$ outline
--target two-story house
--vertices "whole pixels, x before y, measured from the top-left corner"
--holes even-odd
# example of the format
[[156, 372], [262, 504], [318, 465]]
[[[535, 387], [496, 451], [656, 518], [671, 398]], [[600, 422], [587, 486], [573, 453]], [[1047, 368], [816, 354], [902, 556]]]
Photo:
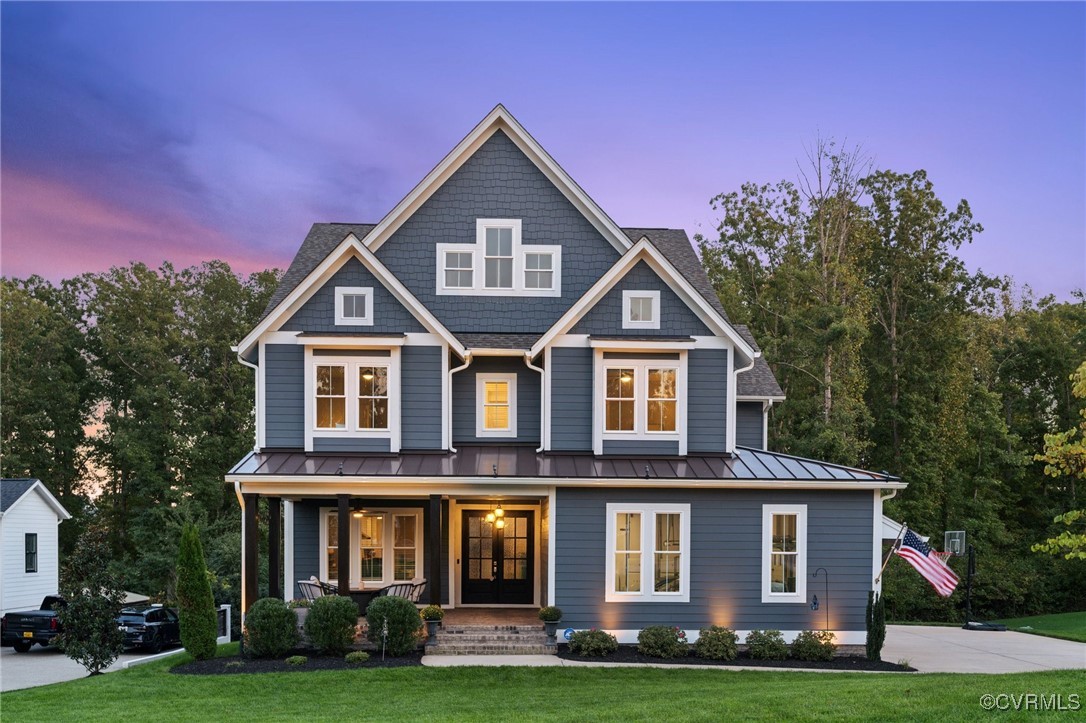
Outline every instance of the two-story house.
[[[310, 230], [259, 324], [238, 344], [237, 353], [256, 373], [256, 447], [227, 474], [243, 507], [244, 610], [257, 598], [258, 498], [267, 498], [272, 596], [297, 597], [295, 581], [315, 576], [346, 592], [425, 578], [424, 600], [450, 607], [559, 605], [570, 628], [603, 627], [629, 643], [644, 626], [667, 623], [695, 631], [712, 622], [737, 629], [776, 628], [787, 634], [830, 626], [843, 644], [863, 643], [865, 599], [879, 570], [883, 499], [905, 485], [888, 476], [767, 451], [766, 416], [783, 394], [748, 330], [729, 321], [683, 230], [618, 227], [501, 105], [496, 107], [378, 224], [316, 224]], [[820, 568], [829, 573], [829, 586], [811, 578]]]

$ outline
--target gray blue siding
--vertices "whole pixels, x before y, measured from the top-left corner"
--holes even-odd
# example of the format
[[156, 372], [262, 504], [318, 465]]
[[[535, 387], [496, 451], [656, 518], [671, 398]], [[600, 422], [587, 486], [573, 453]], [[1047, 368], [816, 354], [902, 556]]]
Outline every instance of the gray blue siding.
[[442, 347], [405, 346], [401, 350], [401, 448], [405, 450], [437, 450], [442, 448]]
[[265, 446], [273, 448], [302, 448], [304, 444], [304, 348], [296, 345], [267, 344], [264, 349], [265, 365], [263, 372], [265, 376]]
[[322, 437], [314, 436], [312, 452], [325, 453], [391, 453], [391, 443], [389, 438], [353, 437]]
[[[809, 598], [816, 593], [822, 606], [828, 605], [831, 624], [837, 630], [863, 631], [867, 592], [872, 584], [872, 528], [873, 500], [871, 491], [666, 490], [558, 488], [552, 527], [556, 542], [556, 604], [563, 609], [563, 624], [576, 628], [603, 626], [612, 629], [635, 630], [660, 623], [694, 629], [713, 623], [746, 630], [760, 628], [787, 630], [822, 629], [825, 625], [826, 607], [811, 611]], [[605, 603], [606, 502], [650, 503], [657, 502], [691, 504], [690, 603]], [[807, 601], [793, 604], [761, 603], [762, 504], [807, 504], [807, 575], [821, 566], [829, 570], [829, 594], [825, 595], [823, 578], [807, 582]]]
[[553, 348], [550, 353], [551, 374], [550, 399], [551, 449], [558, 451], [592, 451], [593, 353], [590, 348]]
[[688, 401], [687, 405], [688, 427], [687, 449], [689, 453], [706, 452], [724, 452], [726, 447], [728, 352], [723, 349], [695, 349], [688, 353]]
[[[509, 442], [538, 445], [540, 440], [540, 374], [528, 368], [521, 358], [501, 357], [480, 357], [466, 369], [453, 375], [452, 393], [453, 415], [453, 444], [482, 443], [491, 444]], [[476, 376], [488, 373], [517, 373], [517, 434], [516, 438], [492, 437], [476, 438]]]
[[[641, 260], [571, 329], [571, 334], [591, 334], [609, 336], [711, 335], [712, 333], [697, 316], [645, 262]], [[622, 298], [623, 291], [660, 291], [660, 313], [661, 323], [659, 329], [623, 329], [623, 317]]]
[[[377, 251], [377, 256], [444, 325], [454, 332], [545, 332], [620, 256], [589, 222], [501, 130], [485, 142]], [[480, 218], [522, 219], [522, 244], [562, 245], [562, 297], [436, 296], [436, 243], [474, 243], [476, 239], [476, 220]], [[498, 304], [502, 313], [495, 313]]]
[[760, 449], [766, 449], [766, 442], [764, 438], [763, 406], [762, 402], [736, 402], [736, 445]]
[[[294, 537], [293, 556], [295, 580], [307, 580], [311, 577], [319, 577], [320, 562], [319, 511], [322, 501], [315, 500], [294, 503]], [[301, 598], [302, 594], [294, 582], [293, 598]], [[327, 501], [326, 506], [333, 506], [333, 501]]]
[[[323, 333], [334, 332], [356, 332], [398, 334], [427, 331], [422, 325], [357, 259], [351, 258], [288, 320], [279, 329], [285, 331], [299, 331]], [[335, 289], [337, 287], [373, 287], [373, 326], [346, 325], [338, 327], [335, 323]]]
[[678, 455], [679, 451], [679, 441], [649, 440], [603, 440], [603, 455], [630, 456], [652, 456], [661, 455], [665, 456]]

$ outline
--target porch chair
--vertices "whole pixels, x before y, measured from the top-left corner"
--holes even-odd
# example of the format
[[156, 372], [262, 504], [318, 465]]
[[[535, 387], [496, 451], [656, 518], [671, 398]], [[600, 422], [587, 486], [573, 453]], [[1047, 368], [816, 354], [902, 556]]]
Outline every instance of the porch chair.
[[422, 595], [426, 587], [427, 583], [426, 579], [422, 579], [422, 580], [414, 584], [410, 593], [406, 596], [409, 601], [416, 603], [420, 603]]
[[324, 592], [319, 582], [311, 580], [298, 580], [297, 584], [304, 599], [311, 602], [317, 598], [323, 596]]

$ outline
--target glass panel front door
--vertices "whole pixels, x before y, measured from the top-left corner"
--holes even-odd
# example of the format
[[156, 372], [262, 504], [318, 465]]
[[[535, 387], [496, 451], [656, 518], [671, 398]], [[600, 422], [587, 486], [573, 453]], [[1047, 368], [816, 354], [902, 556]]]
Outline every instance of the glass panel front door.
[[486, 521], [487, 510], [464, 510], [461, 529], [462, 547], [461, 568], [462, 582], [461, 603], [466, 604], [531, 604], [534, 599], [534, 535], [532, 511], [505, 511], [503, 528]]

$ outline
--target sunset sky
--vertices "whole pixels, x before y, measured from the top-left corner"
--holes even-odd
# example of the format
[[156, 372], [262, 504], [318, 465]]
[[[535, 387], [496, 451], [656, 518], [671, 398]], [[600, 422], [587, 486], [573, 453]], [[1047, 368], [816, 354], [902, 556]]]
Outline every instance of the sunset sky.
[[53, 280], [134, 260], [185, 265], [220, 257], [242, 272], [287, 264], [313, 221], [376, 222], [498, 102], [503, 103], [591, 196], [621, 225], [683, 227], [692, 235], [714, 229], [710, 198], [744, 183], [796, 178], [797, 160], [820, 134], [863, 146], [879, 167], [904, 172], [925, 168], [948, 206], [965, 197], [986, 231], [962, 255], [970, 265], [1069, 300], [1072, 289], [1086, 287], [1086, 3], [941, 3], [562, 4], [1, 3], [0, 109], [1, 271], [5, 276], [43, 275]]

